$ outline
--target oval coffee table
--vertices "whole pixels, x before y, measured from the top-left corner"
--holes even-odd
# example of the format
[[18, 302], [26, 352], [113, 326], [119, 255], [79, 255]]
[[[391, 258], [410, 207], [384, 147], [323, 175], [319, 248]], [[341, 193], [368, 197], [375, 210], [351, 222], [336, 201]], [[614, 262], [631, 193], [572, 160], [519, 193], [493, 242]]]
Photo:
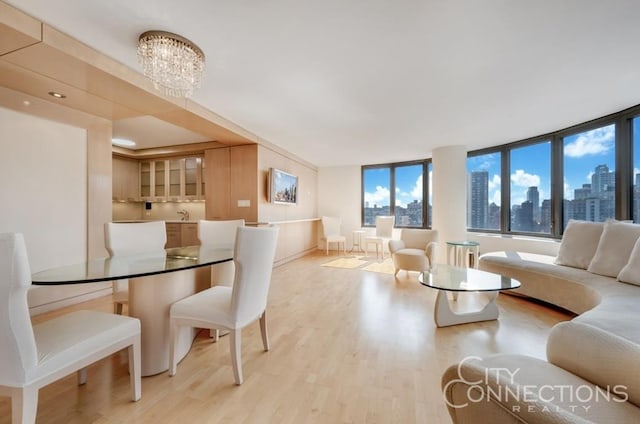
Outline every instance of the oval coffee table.
[[[520, 287], [520, 282], [508, 277], [471, 268], [463, 268], [439, 264], [429, 271], [425, 271], [420, 274], [418, 279], [421, 284], [438, 290], [434, 311], [434, 319], [437, 326], [442, 327], [460, 324], [497, 319], [499, 314], [498, 308], [495, 302], [499, 291], [512, 289]], [[446, 294], [447, 290], [455, 293], [464, 292], [487, 292], [488, 302], [481, 310], [462, 313], [454, 312], [451, 308]]]

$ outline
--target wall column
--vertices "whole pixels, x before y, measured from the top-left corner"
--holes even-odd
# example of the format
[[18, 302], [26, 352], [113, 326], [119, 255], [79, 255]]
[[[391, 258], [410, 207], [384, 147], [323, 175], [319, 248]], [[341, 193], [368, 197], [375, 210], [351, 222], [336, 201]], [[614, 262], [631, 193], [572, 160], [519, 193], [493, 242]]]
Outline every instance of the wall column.
[[439, 243], [436, 263], [446, 263], [446, 241], [465, 240], [467, 235], [466, 226], [467, 178], [466, 165], [467, 151], [465, 146], [447, 146], [434, 149], [432, 156], [433, 171], [432, 176], [433, 205], [432, 212], [432, 228], [438, 231]]

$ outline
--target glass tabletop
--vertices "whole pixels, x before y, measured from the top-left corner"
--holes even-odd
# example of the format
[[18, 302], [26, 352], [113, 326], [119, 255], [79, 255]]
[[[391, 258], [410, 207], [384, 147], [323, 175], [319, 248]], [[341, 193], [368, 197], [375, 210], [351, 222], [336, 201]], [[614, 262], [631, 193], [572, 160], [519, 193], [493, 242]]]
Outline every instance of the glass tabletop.
[[32, 274], [32, 284], [37, 285], [50, 285], [83, 283], [107, 281], [139, 277], [177, 271], [211, 265], [233, 260], [233, 250], [229, 248], [210, 248], [199, 246], [189, 246], [191, 247], [170, 248], [159, 252], [94, 259], [86, 262], [54, 268]]
[[480, 243], [479, 242], [469, 241], [446, 241], [446, 244], [454, 246], [458, 246], [475, 247], [480, 245]]
[[520, 281], [508, 277], [471, 268], [463, 268], [439, 264], [431, 270], [420, 273], [418, 280], [422, 284], [429, 287], [449, 291], [496, 291], [512, 289], [520, 287]]

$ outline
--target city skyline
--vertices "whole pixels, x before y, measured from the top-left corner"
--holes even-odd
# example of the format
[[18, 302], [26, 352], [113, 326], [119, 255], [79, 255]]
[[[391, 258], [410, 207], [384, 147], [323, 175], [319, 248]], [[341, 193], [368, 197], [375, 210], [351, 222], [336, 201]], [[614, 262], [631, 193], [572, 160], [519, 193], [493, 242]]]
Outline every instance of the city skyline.
[[[615, 123], [563, 137], [563, 196], [565, 201], [573, 201], [577, 193], [581, 197], [585, 186], [592, 184], [591, 180], [598, 166], [607, 166], [613, 183], [616, 170], [615, 163]], [[550, 209], [551, 189], [551, 141], [542, 141], [538, 143], [509, 148], [509, 158], [510, 209], [515, 213], [527, 200], [532, 203], [532, 215], [535, 221], [543, 225], [542, 209]], [[500, 208], [502, 203], [501, 152], [497, 152], [476, 156], [472, 156], [467, 159], [467, 171], [469, 176], [473, 171], [487, 171], [487, 200], [486, 215], [488, 219], [492, 202]], [[395, 183], [396, 207], [405, 208], [414, 201], [422, 203], [422, 164], [395, 166]], [[390, 186], [391, 167], [366, 168], [364, 172], [364, 208], [389, 206], [391, 190]], [[636, 174], [640, 173], [640, 147], [634, 148], [633, 161], [634, 183]], [[640, 137], [640, 118], [633, 118], [632, 127], [634, 139]], [[536, 191], [532, 192], [531, 187], [536, 187]], [[470, 217], [472, 207], [467, 213]]]

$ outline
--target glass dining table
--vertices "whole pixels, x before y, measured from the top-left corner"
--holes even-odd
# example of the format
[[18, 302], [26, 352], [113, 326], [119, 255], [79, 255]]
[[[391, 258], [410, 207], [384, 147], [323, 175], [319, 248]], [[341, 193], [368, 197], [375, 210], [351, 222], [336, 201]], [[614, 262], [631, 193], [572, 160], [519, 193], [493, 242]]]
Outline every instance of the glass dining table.
[[[75, 284], [129, 279], [129, 315], [141, 320], [142, 376], [148, 376], [157, 374], [168, 370], [169, 358], [169, 309], [174, 302], [197, 292], [196, 272], [198, 268], [219, 264], [233, 260], [233, 250], [229, 248], [210, 248], [198, 246], [165, 249], [157, 252], [141, 254], [100, 258], [81, 263], [54, 268], [32, 274], [32, 284], [37, 285], [52, 285]], [[197, 333], [195, 329], [184, 327], [180, 331], [176, 352], [181, 360], [187, 354]]]

